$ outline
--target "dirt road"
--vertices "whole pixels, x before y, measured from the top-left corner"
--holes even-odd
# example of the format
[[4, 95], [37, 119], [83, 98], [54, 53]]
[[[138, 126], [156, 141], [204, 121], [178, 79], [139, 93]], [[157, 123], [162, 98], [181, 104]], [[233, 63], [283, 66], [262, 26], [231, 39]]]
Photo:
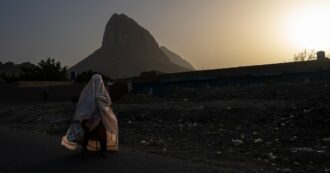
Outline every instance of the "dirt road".
[[187, 172], [191, 173], [198, 172], [233, 172], [229, 170], [221, 170], [210, 167], [176, 159], [166, 157], [162, 157], [150, 154], [139, 152], [123, 147], [120, 150], [117, 154], [112, 155], [108, 158], [101, 158], [96, 153], [84, 155], [78, 152], [67, 151], [59, 145], [59, 137], [41, 136], [22, 131], [4, 128], [0, 128], [1, 143], [0, 144], [1, 151], [0, 158], [0, 172], [4, 173], [9, 172], [35, 172], [52, 172], [56, 173], [75, 172], [91, 172], [95, 173], [100, 172], [115, 172], [119, 173], [134, 172], [142, 172], [146, 173], [151, 172]]

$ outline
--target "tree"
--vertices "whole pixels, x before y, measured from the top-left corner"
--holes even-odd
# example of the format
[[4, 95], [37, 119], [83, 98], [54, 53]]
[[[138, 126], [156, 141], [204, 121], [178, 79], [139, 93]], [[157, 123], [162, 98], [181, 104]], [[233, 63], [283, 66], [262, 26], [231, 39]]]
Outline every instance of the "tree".
[[313, 60], [317, 59], [316, 58], [316, 53], [314, 49], [310, 50], [310, 51], [307, 57], [307, 59], [308, 61]]
[[55, 59], [51, 58], [47, 58], [46, 60], [41, 60], [38, 64], [38, 65], [32, 68], [24, 68], [22, 69], [23, 73], [20, 77], [20, 80], [24, 80], [41, 81], [60, 81], [67, 80], [67, 67], [62, 67], [60, 62], [58, 60], [56, 63]]
[[294, 54], [294, 58], [292, 59], [296, 62], [301, 61], [306, 61], [315, 60], [316, 58], [316, 53], [314, 49], [309, 50], [305, 49], [303, 51], [296, 54]]
[[61, 64], [59, 61], [55, 62], [55, 59], [48, 58], [45, 60], [41, 60], [38, 64], [37, 68], [36, 69], [38, 76], [40, 80], [47, 80], [54, 81], [63, 80], [67, 80], [67, 68], [65, 67], [61, 68]]

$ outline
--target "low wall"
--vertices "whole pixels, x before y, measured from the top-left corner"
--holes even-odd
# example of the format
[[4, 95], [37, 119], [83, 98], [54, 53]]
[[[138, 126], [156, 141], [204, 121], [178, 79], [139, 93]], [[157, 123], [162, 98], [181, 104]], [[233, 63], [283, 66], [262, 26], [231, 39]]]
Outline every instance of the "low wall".
[[[59, 85], [62, 83], [56, 82], [49, 83], [45, 82], [16, 82], [11, 84], [0, 86], [0, 103], [12, 103], [43, 102], [50, 102], [71, 101], [76, 102], [79, 98], [81, 92], [86, 84], [86, 83], [77, 84], [63, 83], [65, 85]], [[120, 82], [107, 86], [108, 92], [109, 90], [112, 101], [116, 101], [128, 93], [130, 89], [127, 83], [123, 82]]]
[[207, 79], [207, 75], [203, 81], [198, 78], [188, 78], [176, 81], [172, 80], [164, 80], [156, 81], [141, 83], [133, 83], [133, 93], [140, 93], [159, 96], [165, 96], [172, 92], [172, 88], [178, 87], [195, 88], [201, 88], [213, 86], [213, 87], [236, 86], [248, 85], [253, 84], [262, 84], [279, 83], [296, 82], [301, 83], [311, 81], [330, 81], [330, 70], [318, 70], [310, 72], [293, 73], [289, 74], [285, 73], [272, 75], [254, 75], [232, 76], [231, 77], [225, 76], [217, 76], [213, 78]]
[[59, 86], [70, 86], [74, 84], [71, 82], [64, 82], [48, 81], [17, 81], [7, 84], [6, 85], [6, 86], [15, 87], [42, 87]]
[[4, 86], [0, 87], [0, 101], [1, 103], [20, 102], [46, 102], [53, 101], [51, 102], [66, 101], [74, 101], [78, 100], [80, 93], [85, 85], [75, 85], [54, 86], [40, 87], [18, 87]]

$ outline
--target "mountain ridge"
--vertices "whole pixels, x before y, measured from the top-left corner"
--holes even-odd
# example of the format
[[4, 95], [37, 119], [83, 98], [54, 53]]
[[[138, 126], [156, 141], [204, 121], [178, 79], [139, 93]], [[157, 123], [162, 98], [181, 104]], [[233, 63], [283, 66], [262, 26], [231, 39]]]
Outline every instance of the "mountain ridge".
[[186, 68], [193, 70], [195, 70], [195, 68], [187, 61], [179, 55], [172, 51], [166, 47], [165, 46], [161, 46], [160, 49], [164, 52], [167, 57], [169, 57], [172, 62]]

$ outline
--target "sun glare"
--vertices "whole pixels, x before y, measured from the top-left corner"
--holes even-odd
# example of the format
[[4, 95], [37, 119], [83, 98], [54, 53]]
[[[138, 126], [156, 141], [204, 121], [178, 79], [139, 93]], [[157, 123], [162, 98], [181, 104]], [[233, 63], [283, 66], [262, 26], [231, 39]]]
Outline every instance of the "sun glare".
[[330, 15], [330, 10], [324, 7], [310, 7], [301, 10], [293, 14], [291, 18], [289, 18], [289, 24], [286, 26], [289, 26], [288, 31], [289, 29], [289, 38], [292, 43], [296, 47], [300, 49], [328, 50], [330, 47], [330, 21], [329, 23]]

